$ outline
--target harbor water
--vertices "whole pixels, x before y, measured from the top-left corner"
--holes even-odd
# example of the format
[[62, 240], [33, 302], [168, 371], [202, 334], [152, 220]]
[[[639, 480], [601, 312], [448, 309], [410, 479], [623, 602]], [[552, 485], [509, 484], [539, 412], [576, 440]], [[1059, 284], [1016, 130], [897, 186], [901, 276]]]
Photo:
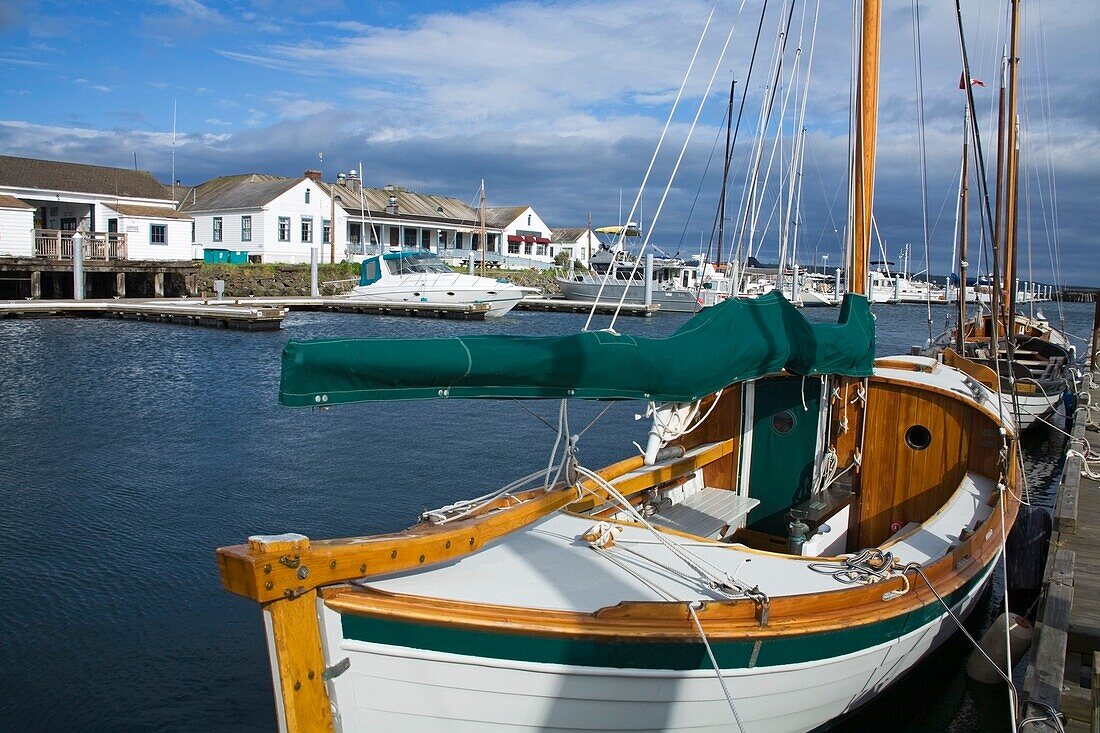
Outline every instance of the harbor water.
[[[0, 622], [0, 720], [13, 731], [274, 731], [275, 709], [260, 612], [257, 604], [221, 591], [214, 548], [243, 542], [249, 534], [295, 531], [317, 539], [399, 530], [413, 524], [421, 511], [496, 488], [545, 464], [555, 435], [525, 407], [554, 423], [557, 404], [454, 400], [365, 404], [323, 411], [282, 409], [276, 401], [281, 348], [290, 337], [430, 337], [472, 333], [557, 334], [577, 331], [585, 324], [583, 315], [514, 312], [503, 319], [482, 323], [335, 314], [292, 313], [279, 332], [247, 333], [103, 320], [0, 321], [0, 486], [6, 499], [0, 522], [8, 576]], [[1007, 729], [1007, 696], [1000, 687], [988, 691], [968, 682], [962, 669], [969, 647], [958, 635], [911, 675], [834, 730], [974, 733]], [[584, 436], [579, 444], [582, 463], [595, 468], [629, 455], [646, 431], [639, 404], [617, 403]], [[878, 354], [905, 353], [928, 337], [926, 310], [918, 305], [877, 307]], [[1046, 487], [1057, 474], [1061, 451], [1057, 430], [1036, 428], [1027, 448], [1031, 481]], [[624, 333], [657, 337], [674, 331], [688, 316], [666, 314], [647, 319], [625, 318], [615, 325]], [[1082, 338], [1091, 324], [1092, 304], [1065, 304], [1066, 329]], [[596, 417], [603, 405], [579, 403], [570, 408], [574, 432]], [[980, 630], [999, 610], [995, 591], [976, 612], [970, 624]], [[805, 311], [812, 320], [835, 320], [836, 309]], [[933, 310], [933, 331], [943, 330], [948, 308]], [[1046, 304], [1047, 315], [1056, 320], [1058, 305]]]

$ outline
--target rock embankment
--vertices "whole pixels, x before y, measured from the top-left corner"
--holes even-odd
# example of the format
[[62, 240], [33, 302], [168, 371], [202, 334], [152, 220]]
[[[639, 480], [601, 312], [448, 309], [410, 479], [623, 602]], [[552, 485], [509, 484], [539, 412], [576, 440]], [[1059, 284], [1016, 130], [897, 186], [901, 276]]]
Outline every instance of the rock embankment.
[[[225, 280], [225, 297], [275, 297], [310, 296], [310, 268], [308, 264], [251, 264], [243, 265], [203, 264], [199, 269], [197, 283], [197, 295], [211, 297], [215, 294], [214, 280]], [[319, 264], [318, 275], [321, 295], [333, 295], [346, 292], [358, 282], [359, 265], [353, 263]], [[503, 278], [520, 285], [540, 288], [547, 296], [558, 292], [553, 271], [533, 270], [494, 272], [492, 276]]]

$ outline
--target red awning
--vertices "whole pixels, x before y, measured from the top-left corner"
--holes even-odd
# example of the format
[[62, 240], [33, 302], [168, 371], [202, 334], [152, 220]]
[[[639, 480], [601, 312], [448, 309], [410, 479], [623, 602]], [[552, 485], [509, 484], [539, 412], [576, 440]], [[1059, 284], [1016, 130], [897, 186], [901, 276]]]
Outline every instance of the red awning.
[[534, 236], [524, 236], [524, 241], [528, 243], [535, 243], [536, 239]]
[[535, 241], [540, 244], [548, 244], [552, 241], [548, 238], [542, 237], [537, 237], [536, 236]]
[[507, 241], [515, 243], [518, 242], [523, 242], [524, 238], [520, 236], [516, 235], [507, 235]]

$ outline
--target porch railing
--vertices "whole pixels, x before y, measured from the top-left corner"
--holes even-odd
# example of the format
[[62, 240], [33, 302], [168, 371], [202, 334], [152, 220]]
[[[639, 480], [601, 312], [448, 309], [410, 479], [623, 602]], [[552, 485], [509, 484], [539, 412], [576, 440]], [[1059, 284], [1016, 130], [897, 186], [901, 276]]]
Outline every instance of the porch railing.
[[[126, 233], [108, 232], [82, 232], [84, 260], [121, 260], [127, 258], [127, 237]], [[77, 232], [65, 230], [35, 229], [34, 234], [34, 256], [50, 259], [69, 260], [73, 259], [73, 250], [72, 237]]]

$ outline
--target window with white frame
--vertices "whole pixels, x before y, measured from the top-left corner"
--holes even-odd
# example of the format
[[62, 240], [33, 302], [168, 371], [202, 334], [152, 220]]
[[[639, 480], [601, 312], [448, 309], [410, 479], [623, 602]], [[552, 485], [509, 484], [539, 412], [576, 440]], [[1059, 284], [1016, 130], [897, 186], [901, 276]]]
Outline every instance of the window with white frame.
[[329, 244], [331, 243], [332, 230], [331, 232], [331, 221], [328, 219], [323, 219], [322, 243]]
[[249, 215], [245, 215], [241, 217], [241, 242], [250, 242], [252, 239], [252, 217]]
[[278, 241], [283, 242], [290, 242], [290, 217], [278, 217]]
[[212, 224], [212, 242], [223, 242], [222, 229], [222, 217], [213, 217]]
[[164, 224], [150, 224], [150, 244], [167, 244], [167, 226]]
[[309, 205], [310, 201], [310, 196], [311, 192], [309, 188], [306, 188], [305, 190], [304, 199], [304, 203]]
[[312, 243], [313, 239], [313, 218], [310, 216], [303, 216], [301, 219], [301, 243]]

